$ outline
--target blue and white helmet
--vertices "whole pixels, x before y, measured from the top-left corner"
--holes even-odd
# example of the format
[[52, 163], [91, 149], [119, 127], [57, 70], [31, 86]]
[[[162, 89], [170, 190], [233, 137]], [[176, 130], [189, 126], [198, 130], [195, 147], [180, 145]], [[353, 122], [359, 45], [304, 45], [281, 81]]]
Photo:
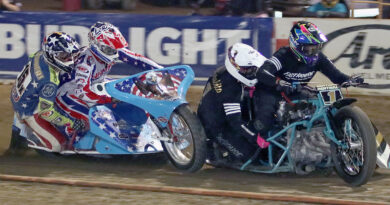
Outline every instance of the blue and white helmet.
[[54, 32], [45, 37], [42, 43], [43, 55], [46, 62], [59, 72], [60, 71], [71, 72], [75, 66], [75, 62], [80, 52], [80, 46], [72, 37], [65, 33], [61, 32]]

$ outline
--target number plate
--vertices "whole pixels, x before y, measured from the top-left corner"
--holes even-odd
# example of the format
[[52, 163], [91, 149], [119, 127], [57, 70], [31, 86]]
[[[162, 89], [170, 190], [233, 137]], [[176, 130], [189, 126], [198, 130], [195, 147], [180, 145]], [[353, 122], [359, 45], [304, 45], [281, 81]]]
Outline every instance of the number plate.
[[328, 90], [320, 91], [321, 98], [325, 105], [330, 105], [338, 100], [343, 98], [343, 96], [340, 90], [338, 89], [334, 89], [336, 90]]

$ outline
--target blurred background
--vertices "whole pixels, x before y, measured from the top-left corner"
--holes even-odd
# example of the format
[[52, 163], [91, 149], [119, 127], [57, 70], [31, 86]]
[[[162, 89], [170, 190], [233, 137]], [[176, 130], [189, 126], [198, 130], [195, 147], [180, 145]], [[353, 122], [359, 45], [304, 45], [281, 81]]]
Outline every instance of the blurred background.
[[[1, 9], [6, 10], [39, 11], [72, 11], [95, 12], [101, 12], [100, 10], [108, 12], [143, 13], [145, 14], [157, 12], [162, 14], [185, 15], [231, 15], [240, 16], [244, 15], [259, 16], [275, 16], [275, 11], [278, 17], [281, 11], [285, 17], [299, 17], [307, 15], [306, 10], [311, 6], [321, 2], [321, 0], [228, 0], [1, 0], [2, 4]], [[388, 18], [389, 9], [388, 5], [390, 2], [389, 0], [380, 0], [376, 1], [372, 0], [363, 1], [353, 0], [326, 0], [332, 4], [344, 4], [348, 11], [347, 17], [354, 17], [353, 11], [357, 10], [359, 17], [367, 17]], [[168, 7], [175, 7], [175, 9], [170, 11]]]

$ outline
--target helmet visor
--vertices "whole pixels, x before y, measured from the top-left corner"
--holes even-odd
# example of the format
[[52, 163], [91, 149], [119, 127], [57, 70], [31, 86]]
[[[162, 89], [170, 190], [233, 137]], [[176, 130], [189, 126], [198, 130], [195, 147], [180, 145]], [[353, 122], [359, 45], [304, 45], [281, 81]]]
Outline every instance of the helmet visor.
[[117, 54], [117, 50], [112, 48], [109, 46], [100, 44], [99, 47], [102, 52], [107, 55], [113, 55]]
[[302, 53], [306, 56], [313, 56], [317, 55], [322, 47], [322, 44], [318, 44], [316, 45], [303, 45], [301, 49]]
[[239, 73], [246, 77], [247, 78], [251, 78], [255, 77], [256, 71], [257, 71], [257, 67], [255, 66], [240, 66], [240, 68]]
[[54, 55], [54, 57], [58, 64], [65, 66], [65, 67], [69, 67], [73, 68], [75, 63], [75, 59], [76, 59], [79, 53], [70, 54], [72, 53], [61, 51], [63, 52], [59, 52]]
[[55, 57], [58, 61], [60, 61], [64, 63], [68, 62], [73, 61], [73, 57], [70, 53], [66, 52], [60, 52], [56, 54]]

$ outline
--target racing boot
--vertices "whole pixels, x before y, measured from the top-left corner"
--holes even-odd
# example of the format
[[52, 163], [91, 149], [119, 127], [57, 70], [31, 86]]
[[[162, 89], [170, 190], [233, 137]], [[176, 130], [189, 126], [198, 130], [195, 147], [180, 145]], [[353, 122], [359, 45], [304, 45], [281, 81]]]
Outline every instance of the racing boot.
[[211, 142], [208, 144], [207, 153], [206, 164], [208, 164], [215, 167], [225, 167], [229, 161], [229, 154], [227, 150], [220, 146], [215, 142]]
[[12, 134], [10, 143], [9, 147], [4, 154], [7, 155], [24, 155], [28, 149], [28, 143], [26, 138], [19, 135], [20, 132], [21, 131], [12, 129]]

